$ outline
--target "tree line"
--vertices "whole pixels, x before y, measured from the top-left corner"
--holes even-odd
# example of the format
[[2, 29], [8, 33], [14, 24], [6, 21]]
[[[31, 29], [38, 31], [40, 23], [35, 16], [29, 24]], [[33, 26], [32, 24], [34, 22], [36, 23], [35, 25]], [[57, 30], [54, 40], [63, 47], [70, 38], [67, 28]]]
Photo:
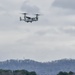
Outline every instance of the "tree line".
[[6, 70], [0, 69], [0, 75], [37, 75], [35, 71], [32, 71], [30, 72], [26, 70], [12, 70], [14, 71], [10, 70]]
[[64, 72], [60, 71], [57, 75], [75, 75], [75, 73], [71, 71], [69, 72]]

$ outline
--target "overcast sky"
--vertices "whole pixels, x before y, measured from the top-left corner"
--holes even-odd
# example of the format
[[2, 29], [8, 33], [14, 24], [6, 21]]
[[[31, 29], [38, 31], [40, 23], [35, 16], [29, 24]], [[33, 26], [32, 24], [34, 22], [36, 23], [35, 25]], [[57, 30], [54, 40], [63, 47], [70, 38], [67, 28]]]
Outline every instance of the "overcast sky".
[[[0, 61], [10, 59], [31, 59], [39, 61], [49, 61], [56, 60], [60, 59], [69, 58], [75, 59], [75, 0], [41, 0], [0, 0]], [[26, 12], [28, 13], [28, 15], [36, 16], [33, 14], [38, 13], [43, 14], [39, 17], [39, 21], [37, 22], [30, 23], [20, 22], [19, 19], [20, 15], [22, 17], [24, 16], [21, 14], [19, 13]]]

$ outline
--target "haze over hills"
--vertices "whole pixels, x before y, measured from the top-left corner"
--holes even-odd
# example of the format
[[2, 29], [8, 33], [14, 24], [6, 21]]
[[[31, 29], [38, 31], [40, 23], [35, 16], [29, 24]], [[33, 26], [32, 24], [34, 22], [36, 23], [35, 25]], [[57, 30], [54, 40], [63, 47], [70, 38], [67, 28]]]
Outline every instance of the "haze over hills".
[[55, 75], [60, 71], [67, 71], [67, 72], [71, 71], [75, 72], [75, 60], [71, 59], [66, 59], [58, 60], [50, 62], [39, 62], [27, 59], [25, 60], [9, 60], [1, 62], [0, 63], [0, 69], [8, 69], [13, 70], [20, 69], [18, 70], [23, 69], [30, 71], [34, 71], [39, 75]]

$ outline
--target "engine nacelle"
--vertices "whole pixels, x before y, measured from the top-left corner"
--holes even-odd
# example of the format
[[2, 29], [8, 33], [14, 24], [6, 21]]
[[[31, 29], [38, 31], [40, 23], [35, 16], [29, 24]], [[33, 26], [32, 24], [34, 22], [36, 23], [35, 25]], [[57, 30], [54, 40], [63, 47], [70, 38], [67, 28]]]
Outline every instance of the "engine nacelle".
[[22, 18], [20, 16], [20, 21], [22, 21]]

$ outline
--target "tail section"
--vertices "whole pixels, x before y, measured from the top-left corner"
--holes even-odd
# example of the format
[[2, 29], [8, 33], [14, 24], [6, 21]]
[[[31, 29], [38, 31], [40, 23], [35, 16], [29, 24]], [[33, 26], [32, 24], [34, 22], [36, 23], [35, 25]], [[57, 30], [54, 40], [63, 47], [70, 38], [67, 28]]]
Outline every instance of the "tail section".
[[40, 14], [36, 14], [36, 21], [38, 21], [38, 16], [40, 16]]
[[36, 21], [38, 21], [38, 16], [36, 16]]

